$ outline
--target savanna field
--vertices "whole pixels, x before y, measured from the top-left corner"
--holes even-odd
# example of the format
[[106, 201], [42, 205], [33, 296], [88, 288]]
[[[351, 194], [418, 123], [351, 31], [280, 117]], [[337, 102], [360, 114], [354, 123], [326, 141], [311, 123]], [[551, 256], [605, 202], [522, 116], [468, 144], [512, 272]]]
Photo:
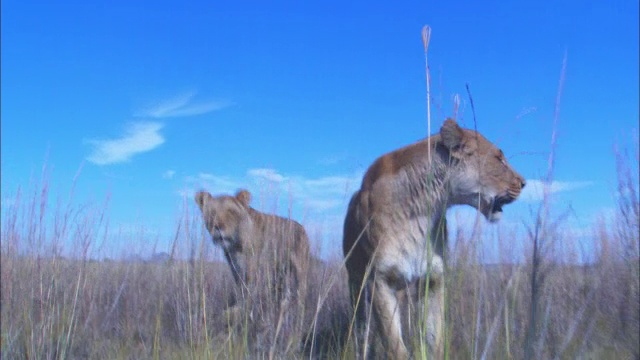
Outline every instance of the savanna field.
[[[50, 194], [46, 167], [41, 176], [22, 188], [2, 210], [1, 255], [1, 350], [3, 359], [155, 359], [354, 358], [351, 331], [353, 313], [349, 301], [344, 266], [340, 256], [312, 260], [307, 281], [310, 288], [303, 311], [291, 306], [282, 312], [272, 293], [256, 291], [251, 305], [244, 306], [241, 318], [231, 321], [224, 310], [238, 298], [228, 265], [217, 255], [191, 199], [187, 199], [175, 226], [171, 250], [146, 258], [109, 258], [96, 256], [112, 233], [107, 202], [74, 203], [68, 194]], [[483, 232], [457, 228], [451, 229], [446, 278], [445, 358], [456, 359], [640, 359], [639, 258], [638, 150], [616, 153], [617, 181], [615, 213], [590, 229], [592, 243], [587, 246], [565, 231], [566, 218], [550, 215], [553, 202], [542, 202], [535, 207], [526, 225], [521, 254], [513, 248], [510, 233], [497, 231], [499, 263], [482, 262]], [[142, 231], [126, 235], [129, 242], [154, 241]], [[577, 261], [585, 248], [593, 250], [588, 263]], [[409, 333], [409, 341], [420, 346], [419, 332]], [[261, 281], [268, 289], [271, 280], [265, 277]], [[298, 321], [304, 331], [293, 331]]]
[[359, 1], [62, 1], [4, 0], [0, 12], [0, 360], [106, 359], [111, 360], [253, 359], [430, 360], [640, 360], [640, 31], [639, 0], [381, 2]]

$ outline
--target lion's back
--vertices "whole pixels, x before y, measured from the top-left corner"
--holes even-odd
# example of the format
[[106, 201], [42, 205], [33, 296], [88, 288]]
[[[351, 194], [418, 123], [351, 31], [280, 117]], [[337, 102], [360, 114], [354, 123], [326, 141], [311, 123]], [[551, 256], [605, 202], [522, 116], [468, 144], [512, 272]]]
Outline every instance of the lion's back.
[[260, 246], [264, 247], [268, 246], [273, 249], [280, 249], [279, 253], [286, 257], [297, 256], [308, 256], [310, 247], [307, 233], [305, 229], [301, 224], [294, 220], [275, 215], [255, 212], [253, 213], [254, 233], [251, 240], [261, 242]]

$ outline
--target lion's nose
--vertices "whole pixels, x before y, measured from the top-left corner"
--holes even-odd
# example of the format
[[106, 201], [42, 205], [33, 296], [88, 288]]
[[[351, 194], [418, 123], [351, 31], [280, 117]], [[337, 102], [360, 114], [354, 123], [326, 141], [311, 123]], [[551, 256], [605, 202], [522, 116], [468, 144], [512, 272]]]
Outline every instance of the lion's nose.
[[526, 181], [523, 179], [521, 179], [521, 189], [523, 189], [526, 185]]

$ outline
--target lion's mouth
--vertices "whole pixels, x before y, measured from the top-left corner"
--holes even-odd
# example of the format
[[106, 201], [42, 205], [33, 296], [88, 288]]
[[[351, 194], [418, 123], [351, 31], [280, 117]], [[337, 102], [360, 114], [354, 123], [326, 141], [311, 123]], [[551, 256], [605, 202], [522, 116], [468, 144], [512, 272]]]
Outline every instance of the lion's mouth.
[[225, 236], [222, 234], [218, 232], [212, 236], [213, 243], [222, 244], [230, 241], [229, 237]]
[[487, 217], [490, 222], [496, 222], [500, 220], [503, 210], [503, 206], [510, 203], [516, 199], [509, 196], [497, 196], [493, 198], [490, 208], [490, 211]]
[[228, 251], [236, 250], [238, 246], [234, 240], [234, 238], [230, 236], [227, 236], [220, 231], [216, 231], [211, 237], [214, 244], [221, 246], [224, 249]]
[[220, 244], [224, 242], [225, 238], [220, 234], [216, 233], [216, 234], [211, 236], [213, 242], [217, 244]]

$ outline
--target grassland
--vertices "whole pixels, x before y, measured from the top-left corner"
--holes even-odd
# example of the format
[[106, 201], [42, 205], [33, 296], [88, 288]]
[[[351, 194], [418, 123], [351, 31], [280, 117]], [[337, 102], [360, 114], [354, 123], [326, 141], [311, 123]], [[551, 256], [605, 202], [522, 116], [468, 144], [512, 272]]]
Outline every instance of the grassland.
[[[94, 260], [90, 250], [109, 236], [107, 207], [51, 203], [46, 179], [16, 196], [12, 204], [3, 204], [1, 240], [1, 354], [3, 359], [96, 359], [333, 358], [354, 358], [349, 331], [352, 319], [346, 286], [346, 276], [341, 259], [314, 260], [307, 280], [310, 289], [304, 310], [290, 306], [284, 316], [277, 302], [267, 294], [258, 294], [259, 300], [244, 308], [240, 318], [231, 323], [225, 310], [238, 299], [228, 267], [211, 257], [209, 241], [198, 219], [185, 213], [178, 221], [172, 253], [149, 262], [138, 259]], [[563, 230], [566, 224], [562, 217], [546, 219], [549, 203], [540, 204], [540, 212], [534, 213], [522, 243], [528, 244], [520, 255], [509, 248], [509, 234], [499, 234], [503, 262], [489, 266], [478, 259], [483, 241], [481, 233], [453, 230], [455, 247], [450, 248], [446, 286], [446, 357], [452, 359], [571, 359], [575, 358], [640, 359], [639, 228], [637, 149], [635, 159], [617, 153], [618, 172], [617, 208], [613, 217], [586, 230], [593, 233], [589, 263], [579, 263], [574, 251], [557, 251], [559, 242], [577, 242]], [[175, 251], [181, 246], [190, 249], [186, 254]], [[410, 342], [420, 344], [415, 334]], [[68, 254], [72, 243], [73, 255]]]

